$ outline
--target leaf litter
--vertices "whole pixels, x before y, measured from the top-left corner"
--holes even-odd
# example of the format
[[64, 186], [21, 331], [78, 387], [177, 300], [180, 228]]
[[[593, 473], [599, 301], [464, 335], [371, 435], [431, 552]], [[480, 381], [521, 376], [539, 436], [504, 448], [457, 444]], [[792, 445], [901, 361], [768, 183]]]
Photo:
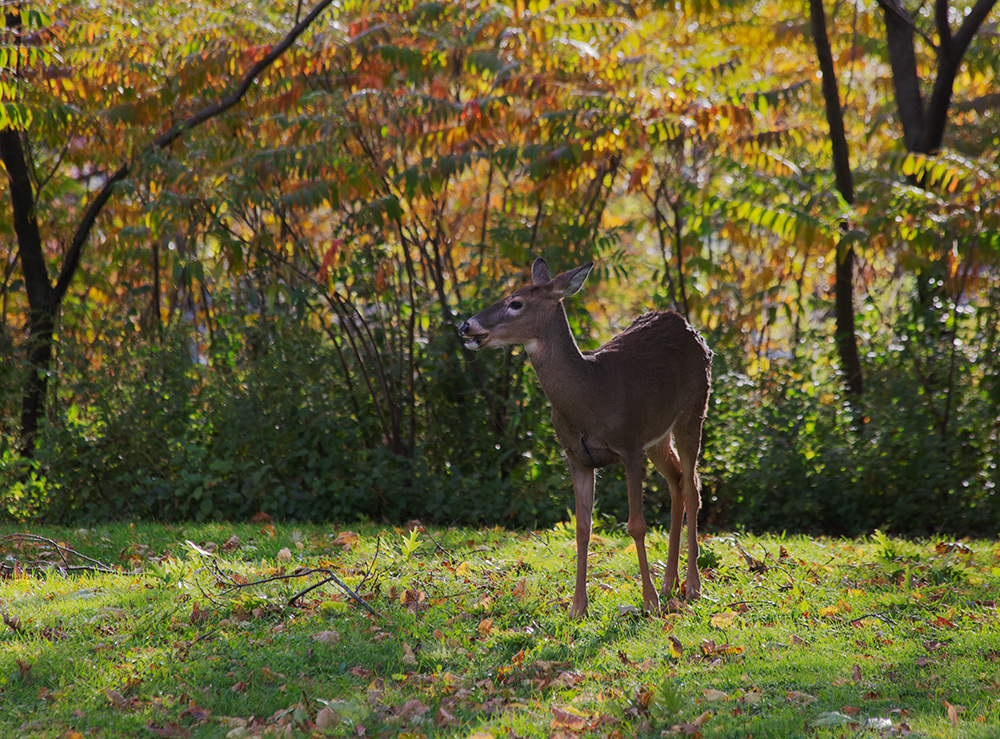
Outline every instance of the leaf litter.
[[[618, 554], [629, 542], [608, 531], [595, 538], [591, 613], [585, 621], [570, 621], [566, 612], [573, 567], [573, 541], [563, 528], [525, 534], [493, 530], [290, 527], [269, 523], [179, 531], [149, 527], [142, 535], [161, 544], [126, 544], [115, 551], [98, 536], [77, 544], [69, 530], [54, 531], [53, 569], [22, 547], [8, 547], [0, 593], [4, 698], [13, 709], [0, 719], [0, 734], [43, 735], [43, 713], [68, 735], [101, 725], [103, 736], [375, 736], [585, 737], [789, 735], [807, 727], [810, 736], [995, 736], [1000, 719], [1000, 634], [995, 596], [1000, 577], [1000, 547], [994, 542], [906, 542], [879, 535], [859, 540], [705, 537], [701, 549], [712, 552], [703, 600], [693, 603], [665, 599], [663, 614], [644, 614], [635, 569]], [[651, 561], [661, 578], [666, 537], [657, 531], [650, 536]], [[79, 546], [88, 570], [66, 570]], [[118, 565], [102, 565], [109, 552], [127, 551]]]

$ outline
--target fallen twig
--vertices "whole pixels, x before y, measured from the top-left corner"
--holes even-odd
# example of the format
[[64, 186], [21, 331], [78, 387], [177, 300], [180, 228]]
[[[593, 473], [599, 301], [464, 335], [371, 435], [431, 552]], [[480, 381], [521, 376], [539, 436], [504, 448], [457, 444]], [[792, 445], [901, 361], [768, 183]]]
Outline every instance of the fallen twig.
[[232, 585], [224, 593], [235, 591], [250, 587], [305, 577], [318, 573], [325, 575], [325, 579], [311, 585], [292, 596], [288, 602], [288, 606], [294, 606], [295, 602], [310, 592], [330, 582], [334, 582], [338, 586], [356, 602], [374, 616], [381, 618], [381, 614], [373, 608], [357, 593], [347, 585], [328, 568], [300, 568], [291, 573], [281, 574], [253, 581], [241, 582], [236, 581], [220, 569], [214, 559], [212, 563], [217, 575]]
[[[27, 533], [16, 533], [0, 537], [0, 552], [14, 542], [27, 542], [46, 545], [56, 553], [61, 561], [61, 566], [56, 562], [45, 560], [39, 560], [27, 562], [17, 560], [22, 570], [42, 570], [57, 566], [63, 574], [79, 571], [100, 572], [107, 574], [120, 574], [119, 570], [46, 537]], [[70, 564], [71, 556], [81, 560], [86, 564]], [[5, 574], [8, 566], [0, 563], [0, 573]]]
[[868, 613], [851, 620], [850, 622], [851, 626], [869, 618], [874, 618], [883, 621], [883, 622], [893, 626], [899, 626], [891, 617], [881, 613], [874, 612], [872, 613]]

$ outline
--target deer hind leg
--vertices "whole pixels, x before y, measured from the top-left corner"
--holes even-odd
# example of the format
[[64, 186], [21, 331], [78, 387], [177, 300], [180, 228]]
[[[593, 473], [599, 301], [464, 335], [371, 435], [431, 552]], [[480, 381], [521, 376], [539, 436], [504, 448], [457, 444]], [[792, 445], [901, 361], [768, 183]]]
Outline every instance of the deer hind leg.
[[586, 615], [589, 604], [587, 592], [587, 563], [589, 544], [591, 533], [595, 486], [595, 470], [582, 466], [570, 459], [569, 464], [571, 478], [574, 488], [576, 523], [576, 537], [577, 551], [576, 578], [573, 602], [569, 614], [574, 618], [581, 618]]
[[699, 552], [697, 525], [698, 512], [701, 504], [700, 493], [700, 483], [696, 468], [700, 450], [703, 416], [694, 415], [679, 418], [676, 425], [674, 435], [681, 471], [681, 489], [687, 520], [687, 568], [683, 594], [686, 599], [693, 600], [699, 598], [701, 586], [697, 563]]
[[641, 453], [629, 456], [620, 455], [625, 467], [628, 492], [629, 514], [627, 525], [627, 532], [634, 539], [641, 578], [644, 609], [651, 613], [659, 613], [659, 598], [650, 575], [645, 544], [645, 536], [647, 528], [643, 513], [643, 486], [644, 460]]
[[679, 547], [684, 511], [684, 499], [682, 495], [682, 472], [679, 459], [670, 443], [670, 434], [646, 451], [656, 468], [667, 481], [671, 502], [671, 520], [668, 544], [667, 566], [660, 595], [665, 598], [669, 597], [679, 588], [678, 571]]

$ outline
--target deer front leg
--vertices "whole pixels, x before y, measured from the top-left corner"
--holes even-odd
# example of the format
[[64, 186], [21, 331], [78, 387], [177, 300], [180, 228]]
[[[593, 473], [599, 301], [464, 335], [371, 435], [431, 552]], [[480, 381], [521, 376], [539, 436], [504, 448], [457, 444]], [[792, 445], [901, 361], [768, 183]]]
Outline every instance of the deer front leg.
[[643, 513], [643, 457], [638, 455], [633, 458], [622, 457], [625, 466], [628, 492], [629, 516], [627, 527], [628, 534], [634, 539], [641, 577], [644, 609], [651, 613], [659, 613], [659, 598], [651, 580], [645, 546], [645, 536], [647, 528]]
[[581, 618], [586, 615], [589, 603], [587, 592], [587, 564], [589, 544], [591, 533], [595, 483], [595, 470], [582, 466], [570, 459], [569, 464], [572, 483], [574, 488], [576, 523], [576, 538], [577, 550], [576, 577], [573, 603], [570, 610], [571, 618]]

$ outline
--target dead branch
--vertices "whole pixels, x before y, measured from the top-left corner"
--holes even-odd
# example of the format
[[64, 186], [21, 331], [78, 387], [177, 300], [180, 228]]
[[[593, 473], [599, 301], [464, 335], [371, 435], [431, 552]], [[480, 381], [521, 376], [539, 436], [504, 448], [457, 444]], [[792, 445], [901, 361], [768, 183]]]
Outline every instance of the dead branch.
[[[18, 543], [28, 543], [45, 546], [58, 555], [60, 563], [44, 560], [22, 561], [11, 555], [14, 564], [0, 563], [0, 576], [5, 577], [13, 575], [18, 566], [24, 571], [42, 571], [56, 567], [63, 575], [79, 571], [90, 572], [100, 572], [106, 574], [120, 574], [120, 570], [63, 545], [49, 538], [27, 533], [16, 533], [0, 537], [0, 555], [6, 549], [14, 550]], [[84, 564], [72, 564], [74, 558], [80, 560]]]
[[243, 582], [238, 582], [219, 568], [217, 562], [213, 559], [212, 564], [217, 576], [231, 585], [222, 594], [228, 594], [248, 588], [275, 582], [288, 581], [317, 574], [325, 575], [324, 579], [305, 588], [292, 596], [288, 602], [288, 606], [295, 607], [296, 602], [308, 593], [332, 581], [357, 603], [374, 616], [381, 618], [381, 614], [373, 608], [356, 592], [352, 589], [328, 568], [300, 568], [291, 573], [281, 574], [253, 581]]

